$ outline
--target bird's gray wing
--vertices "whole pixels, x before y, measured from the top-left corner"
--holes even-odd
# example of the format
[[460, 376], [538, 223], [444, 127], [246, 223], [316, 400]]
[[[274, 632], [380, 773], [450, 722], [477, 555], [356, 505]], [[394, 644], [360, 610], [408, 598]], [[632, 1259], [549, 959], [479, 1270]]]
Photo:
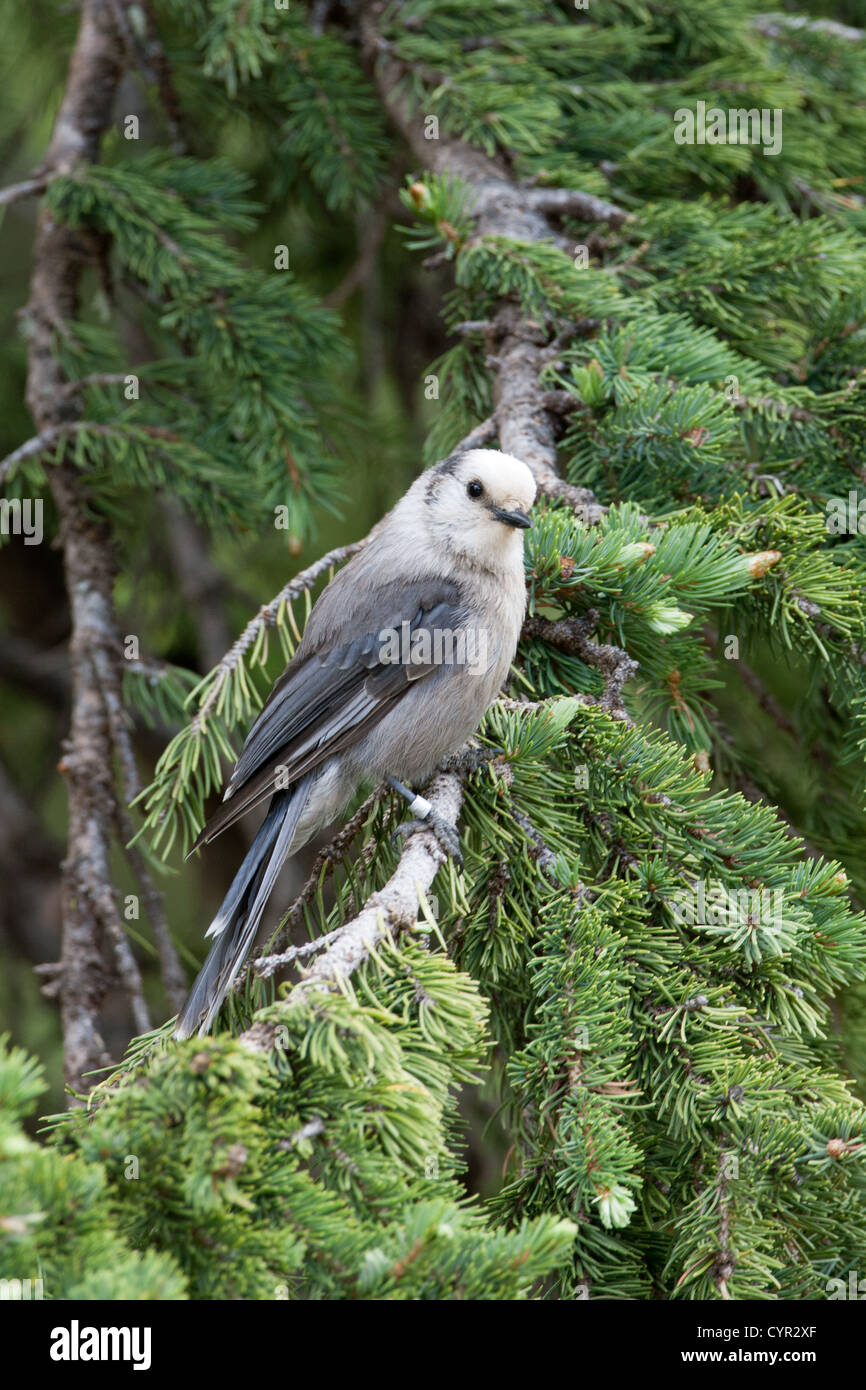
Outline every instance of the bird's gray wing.
[[416, 681], [425, 679], [436, 667], [435, 661], [382, 661], [384, 630], [413, 637], [422, 631], [456, 631], [466, 625], [468, 611], [455, 582], [438, 577], [407, 584], [396, 598], [386, 585], [371, 594], [370, 604], [362, 620], [365, 631], [302, 657], [300, 652], [290, 661], [249, 733], [226, 790], [226, 799], [203, 828], [192, 849], [206, 843], [275, 791], [277, 775], [283, 790], [326, 760], [359, 740], [384, 716]]

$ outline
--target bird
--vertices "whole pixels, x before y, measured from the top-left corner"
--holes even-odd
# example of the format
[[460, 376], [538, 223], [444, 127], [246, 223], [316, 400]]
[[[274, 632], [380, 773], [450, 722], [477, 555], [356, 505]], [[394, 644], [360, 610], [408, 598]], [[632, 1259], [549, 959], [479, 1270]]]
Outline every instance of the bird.
[[248, 733], [220, 805], [199, 834], [189, 854], [206, 845], [245, 814], [269, 801], [266, 815], [205, 936], [213, 943], [175, 1025], [177, 1039], [207, 1035], [251, 948], [281, 868], [317, 831], [337, 820], [359, 788], [387, 783], [409, 803], [409, 830], [423, 822], [459, 860], [459, 837], [414, 789], [469, 740], [508, 676], [525, 615], [524, 537], [537, 489], [530, 467], [513, 455], [486, 448], [460, 448], [421, 474], [373, 530], [364, 548], [336, 573], [313, 606], [300, 643]]

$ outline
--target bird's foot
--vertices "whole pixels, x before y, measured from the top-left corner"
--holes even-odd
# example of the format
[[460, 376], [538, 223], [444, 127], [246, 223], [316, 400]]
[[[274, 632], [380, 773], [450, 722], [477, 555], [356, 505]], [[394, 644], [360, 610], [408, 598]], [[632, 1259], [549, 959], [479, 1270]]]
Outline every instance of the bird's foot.
[[391, 844], [395, 845], [398, 838], [405, 838], [417, 831], [426, 830], [432, 831], [446, 855], [452, 857], [461, 868], [463, 861], [458, 832], [453, 826], [431, 807], [418, 818], [399, 824], [391, 834]]

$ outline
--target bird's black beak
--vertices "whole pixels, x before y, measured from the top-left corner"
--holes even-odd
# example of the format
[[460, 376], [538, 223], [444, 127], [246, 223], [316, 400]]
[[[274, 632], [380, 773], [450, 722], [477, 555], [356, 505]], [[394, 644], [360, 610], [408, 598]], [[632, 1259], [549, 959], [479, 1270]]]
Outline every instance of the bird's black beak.
[[532, 524], [530, 517], [524, 512], [518, 509], [510, 511], [499, 507], [493, 506], [490, 510], [495, 517], [500, 521], [512, 527], [523, 529], [531, 528]]

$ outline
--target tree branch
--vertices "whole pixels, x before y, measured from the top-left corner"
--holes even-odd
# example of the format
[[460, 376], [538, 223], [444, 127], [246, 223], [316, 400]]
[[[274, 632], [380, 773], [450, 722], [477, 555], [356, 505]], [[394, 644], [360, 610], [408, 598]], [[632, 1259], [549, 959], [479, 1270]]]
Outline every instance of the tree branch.
[[591, 640], [587, 634], [597, 625], [599, 614], [591, 609], [584, 617], [552, 620], [537, 616], [528, 618], [524, 624], [522, 635], [526, 638], [537, 638], [565, 652], [576, 655], [587, 664], [597, 668], [603, 676], [605, 689], [597, 704], [615, 718], [632, 722], [625, 709], [622, 698], [622, 686], [638, 669], [638, 663], [620, 648]]
[[42, 176], [37, 176], [30, 179], [8, 186], [0, 191], [0, 205], [7, 205], [27, 197], [41, 194], [45, 189], [49, 180]]
[[173, 497], [160, 498], [160, 508], [166, 524], [166, 538], [172, 566], [184, 601], [193, 618], [198, 656], [203, 670], [208, 670], [218, 664], [231, 641], [231, 632], [225, 612], [225, 602], [229, 587], [212, 558], [204, 528], [182, 508]]
[[[66, 419], [61, 423], [46, 426], [39, 434], [26, 441], [0, 462], [0, 485], [5, 481], [17, 465], [39, 455], [53, 444], [82, 431], [109, 437], [116, 435], [119, 431], [116, 426], [85, 420]], [[77, 407], [69, 402], [72, 393], [87, 383], [83, 381], [70, 383], [59, 381], [56, 388], [56, 400], [54, 406], [47, 406], [48, 411], [66, 411]], [[32, 308], [32, 301], [25, 314], [30, 315]]]
[[[287, 1001], [289, 1008], [306, 1000], [315, 990], [337, 990], [385, 939], [397, 937], [401, 931], [413, 926], [418, 917], [419, 891], [426, 893], [446, 855], [434, 833], [424, 828], [407, 836], [396, 871], [385, 886], [370, 897], [358, 915], [338, 929], [325, 952], [292, 990]], [[449, 824], [456, 827], [463, 800], [463, 788], [460, 778], [452, 772], [437, 775], [424, 794], [435, 812]], [[242, 1042], [257, 1051], [270, 1051], [278, 1036], [279, 1020], [255, 1022], [241, 1037]]]
[[790, 14], [765, 14], [752, 17], [752, 26], [765, 37], [782, 39], [789, 38], [798, 30], [825, 34], [844, 41], [858, 42], [866, 38], [866, 31], [828, 19], [813, 19], [806, 16]]
[[597, 196], [582, 191], [556, 188], [527, 188], [521, 191], [528, 206], [547, 217], [568, 215], [590, 222], [604, 222], [616, 228], [624, 224], [631, 216], [627, 211]]
[[[460, 178], [471, 190], [476, 238], [501, 237], [524, 242], [552, 241], [567, 245], [549, 225], [548, 216], [567, 213], [620, 226], [630, 215], [623, 209], [580, 191], [530, 188], [517, 184], [503, 166], [463, 141], [445, 136], [436, 140], [425, 139], [423, 113], [412, 111], [400, 87], [405, 68], [391, 56], [378, 28], [386, 7], [383, 0], [364, 0], [359, 9], [362, 58], [377, 85], [386, 110], [417, 159], [433, 173]], [[589, 490], [570, 485], [558, 476], [553, 421], [544, 403], [537, 375], [549, 359], [543, 355], [544, 341], [513, 304], [505, 301], [492, 317], [498, 342], [493, 387], [496, 426], [501, 448], [523, 459], [534, 473], [540, 492], [564, 500], [586, 524], [596, 524], [605, 513]]]
[[[182, 108], [176, 92], [167, 58], [159, 38], [149, 0], [139, 0], [135, 7], [139, 16], [138, 26], [132, 23], [125, 0], [109, 0], [115, 21], [127, 52], [140, 71], [146, 82], [154, 86], [168, 125], [174, 152], [179, 155], [186, 152], [187, 144], [184, 132]], [[145, 32], [140, 36], [137, 30], [140, 24]]]
[[[139, 973], [116, 914], [110, 876], [111, 837], [118, 808], [112, 773], [114, 741], [98, 668], [119, 670], [122, 648], [113, 607], [114, 564], [108, 529], [89, 514], [86, 497], [73, 463], [65, 456], [49, 473], [49, 485], [57, 508], [71, 612], [70, 669], [72, 704], [70, 732], [61, 767], [68, 780], [69, 836], [63, 871], [63, 934], [59, 983], [66, 1081], [78, 1092], [87, 1088], [86, 1073], [108, 1062], [98, 1020], [107, 982], [102, 959], [100, 927], [111, 938], [138, 1025], [146, 1021]], [[88, 229], [63, 226], [43, 207], [37, 225], [30, 296], [25, 315], [28, 356], [27, 402], [39, 435], [40, 447], [79, 425], [79, 406], [68, 394], [56, 350], [56, 337], [77, 313], [80, 277], [95, 255]], [[69, 67], [66, 88], [43, 165], [46, 180], [97, 159], [101, 138], [109, 125], [122, 69], [122, 46], [111, 7], [102, 0], [83, 0], [78, 32]]]
[[[385, 784], [380, 784], [366, 799], [350, 819], [317, 854], [306, 880], [269, 944], [269, 950], [276, 945], [302, 920], [304, 905], [312, 899], [318, 891], [323, 871], [329, 876], [348, 850], [352, 842], [374, 806], [388, 790]], [[272, 974], [276, 965], [263, 972], [261, 964], [265, 961], [275, 962], [281, 959], [276, 955], [263, 955], [253, 961], [252, 968], [256, 974]], [[285, 953], [289, 959], [307, 950], [305, 946], [291, 948]], [[288, 958], [281, 963], [290, 963]], [[317, 943], [307, 943], [311, 946]]]
[[375, 264], [387, 230], [387, 220], [384, 208], [380, 207], [372, 210], [363, 227], [360, 237], [360, 245], [358, 257], [342, 281], [322, 299], [323, 305], [333, 308], [341, 307], [367, 280]]
[[282, 603], [290, 603], [302, 593], [313, 587], [319, 578], [331, 568], [343, 563], [366, 546], [374, 532], [374, 527], [367, 537], [327, 553], [288, 582], [271, 601], [262, 606], [211, 673], [215, 678], [192, 722], [192, 729], [198, 729], [207, 718], [218, 701], [221, 690], [232, 672], [237, 667], [263, 627], [274, 626]]

